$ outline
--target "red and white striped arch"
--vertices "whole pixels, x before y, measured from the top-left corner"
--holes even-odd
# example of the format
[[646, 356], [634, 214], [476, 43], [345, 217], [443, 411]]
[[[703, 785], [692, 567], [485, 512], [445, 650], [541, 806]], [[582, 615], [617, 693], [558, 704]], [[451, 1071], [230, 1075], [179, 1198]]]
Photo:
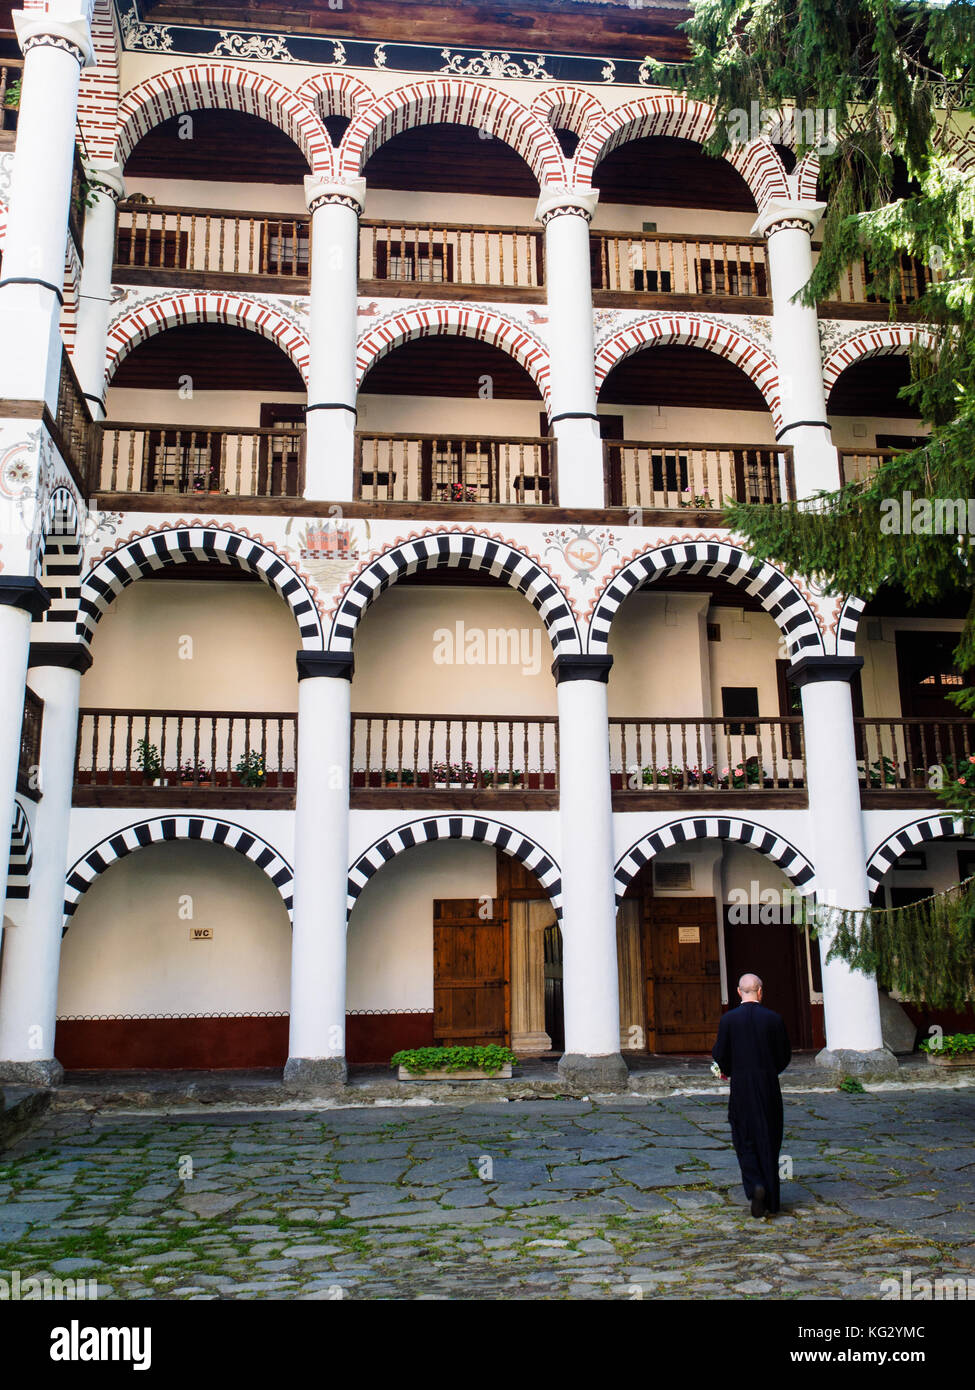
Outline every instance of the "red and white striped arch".
[[175, 116], [201, 109], [229, 109], [255, 116], [281, 129], [301, 150], [313, 172], [330, 174], [332, 170], [332, 145], [326, 129], [313, 109], [265, 72], [221, 63], [188, 65], [155, 74], [127, 92], [120, 104], [116, 158], [123, 166], [139, 140], [157, 125]]
[[627, 326], [599, 346], [596, 353], [596, 380], [597, 394], [611, 369], [620, 361], [636, 352], [649, 347], [682, 344], [705, 349], [725, 358], [741, 369], [754, 383], [767, 401], [777, 431], [782, 426], [780, 386], [775, 362], [764, 349], [732, 328], [703, 317], [662, 314], [648, 317]]
[[405, 311], [381, 320], [359, 339], [356, 356], [357, 386], [361, 386], [364, 377], [373, 365], [400, 345], [418, 338], [440, 335], [462, 336], [489, 343], [509, 355], [527, 371], [537, 386], [547, 408], [549, 404], [549, 356], [546, 347], [520, 324], [499, 314], [478, 307], [459, 304], [444, 304]]
[[929, 331], [904, 325], [882, 325], [857, 333], [844, 341], [829, 354], [824, 364], [823, 378], [827, 401], [831, 391], [842, 372], [860, 360], [878, 356], [907, 354], [914, 343], [919, 342], [926, 346], [934, 346], [935, 339]]
[[[591, 184], [594, 171], [599, 162], [614, 149], [628, 141], [655, 136], [678, 138], [704, 144], [713, 130], [714, 110], [705, 104], [672, 94], [666, 94], [627, 103], [612, 110], [589, 131], [577, 150], [573, 166], [572, 184], [583, 186]], [[760, 211], [772, 198], [790, 199], [788, 180], [780, 157], [770, 141], [763, 138], [735, 147], [725, 156], [744, 178]]]
[[374, 150], [398, 134], [416, 127], [438, 123], [472, 125], [509, 145], [528, 163], [540, 184], [565, 184], [567, 176], [565, 160], [551, 127], [522, 103], [497, 88], [466, 81], [435, 79], [403, 86], [385, 95], [357, 114], [346, 133], [339, 154], [339, 171], [342, 178], [358, 177]]
[[106, 378], [109, 382], [120, 364], [132, 350], [151, 336], [177, 326], [193, 323], [219, 323], [254, 331], [273, 342], [288, 356], [307, 382], [309, 346], [307, 337], [299, 325], [274, 308], [237, 294], [213, 292], [188, 292], [160, 297], [121, 314], [109, 327]]
[[592, 94], [578, 87], [565, 85], [542, 90], [532, 103], [531, 110], [544, 122], [556, 130], [563, 129], [571, 131], [581, 137], [599, 120], [606, 116], [605, 108]]
[[316, 73], [297, 88], [296, 96], [314, 110], [320, 118], [335, 115], [352, 118], [363, 108], [375, 101], [375, 93], [364, 83], [347, 71]]

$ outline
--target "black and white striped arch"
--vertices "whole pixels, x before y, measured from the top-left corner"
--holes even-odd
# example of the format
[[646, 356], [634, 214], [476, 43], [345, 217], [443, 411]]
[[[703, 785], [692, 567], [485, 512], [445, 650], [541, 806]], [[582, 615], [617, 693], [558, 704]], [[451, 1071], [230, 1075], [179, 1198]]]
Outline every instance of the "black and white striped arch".
[[836, 654], [842, 656], [855, 655], [856, 643], [860, 621], [866, 606], [866, 600], [852, 596], [847, 598], [841, 609], [837, 625], [837, 637]]
[[773, 618], [786, 638], [792, 657], [823, 653], [822, 636], [813, 610], [793, 582], [773, 566], [749, 556], [739, 548], [725, 542], [683, 542], [652, 550], [632, 561], [612, 579], [598, 601], [590, 626], [589, 651], [606, 652], [612, 621], [619, 607], [631, 593], [650, 584], [663, 575], [683, 573], [724, 580], [747, 589]]
[[101, 873], [117, 861], [148, 846], [169, 841], [202, 841], [224, 846], [245, 856], [263, 870], [277, 889], [291, 918], [293, 907], [293, 870], [286, 860], [261, 837], [239, 825], [214, 818], [178, 815], [155, 818], [128, 826], [107, 837], [78, 859], [68, 872], [64, 908], [66, 929], [82, 898]]
[[297, 623], [303, 648], [320, 651], [322, 644], [321, 620], [317, 607], [304, 579], [282, 558], [260, 542], [235, 532], [217, 528], [187, 527], [161, 530], [121, 546], [97, 565], [83, 580], [79, 604], [78, 635], [85, 643], [90, 642], [97, 624], [109, 606], [129, 584], [169, 566], [202, 561], [248, 570], [277, 592], [289, 605]]
[[15, 800], [10, 842], [10, 854], [7, 877], [6, 898], [23, 900], [29, 898], [31, 874], [33, 862], [31, 833], [26, 813], [19, 802]]
[[558, 866], [542, 847], [519, 831], [482, 817], [466, 815], [449, 816], [445, 815], [411, 821], [390, 831], [359, 856], [350, 870], [348, 885], [348, 911], [351, 912], [359, 895], [372, 876], [387, 863], [401, 853], [420, 844], [449, 839], [475, 841], [496, 846], [521, 862], [535, 874], [550, 900], [560, 921], [562, 912], [562, 892], [561, 875]]
[[329, 644], [330, 650], [351, 651], [357, 625], [366, 609], [383, 591], [405, 575], [428, 569], [443, 568], [489, 572], [525, 595], [537, 611], [548, 632], [555, 655], [580, 652], [581, 647], [577, 624], [566, 595], [545, 571], [532, 559], [503, 542], [473, 534], [446, 532], [418, 538], [396, 546], [374, 561], [352, 580], [334, 619]]
[[888, 871], [905, 852], [911, 852], [919, 846], [936, 839], [965, 837], [966, 831], [964, 821], [948, 815], [936, 815], [919, 819], [898, 829], [877, 847], [868, 860], [867, 871], [871, 889], [871, 902], [878, 903], [881, 897], [881, 882]]
[[789, 841], [767, 828], [737, 817], [704, 816], [684, 818], [659, 827], [641, 838], [617, 861], [615, 877], [617, 902], [621, 901], [629, 884], [654, 856], [677, 845], [696, 840], [710, 839], [736, 841], [762, 854], [778, 867], [804, 896], [813, 892], [814, 870], [809, 860]]

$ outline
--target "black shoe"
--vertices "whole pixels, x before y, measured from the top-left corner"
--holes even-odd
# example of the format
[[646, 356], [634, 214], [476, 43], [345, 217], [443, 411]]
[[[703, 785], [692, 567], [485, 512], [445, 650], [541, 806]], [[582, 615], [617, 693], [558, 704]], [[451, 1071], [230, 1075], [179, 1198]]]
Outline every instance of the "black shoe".
[[766, 1190], [760, 1185], [754, 1188], [751, 1200], [751, 1213], [752, 1217], [759, 1218], [766, 1214]]

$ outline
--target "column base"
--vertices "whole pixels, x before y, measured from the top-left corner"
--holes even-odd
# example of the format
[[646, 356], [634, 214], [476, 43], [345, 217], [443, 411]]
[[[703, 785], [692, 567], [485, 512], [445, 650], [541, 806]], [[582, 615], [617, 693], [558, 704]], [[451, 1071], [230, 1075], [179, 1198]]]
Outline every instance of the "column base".
[[64, 1077], [64, 1070], [57, 1058], [27, 1062], [21, 1061], [0, 1061], [0, 1083], [47, 1088], [52, 1088], [62, 1085]]
[[558, 1070], [561, 1078], [575, 1085], [598, 1090], [625, 1090], [628, 1085], [628, 1068], [621, 1054], [617, 1053], [595, 1056], [565, 1053], [559, 1061]]
[[301, 1090], [328, 1087], [345, 1086], [347, 1079], [347, 1069], [345, 1057], [317, 1058], [301, 1058], [289, 1057], [284, 1070], [284, 1084], [287, 1089]]
[[894, 1055], [886, 1047], [875, 1050], [861, 1051], [850, 1049], [822, 1049], [815, 1058], [816, 1065], [835, 1075], [878, 1080], [885, 1079], [898, 1075], [899, 1065]]

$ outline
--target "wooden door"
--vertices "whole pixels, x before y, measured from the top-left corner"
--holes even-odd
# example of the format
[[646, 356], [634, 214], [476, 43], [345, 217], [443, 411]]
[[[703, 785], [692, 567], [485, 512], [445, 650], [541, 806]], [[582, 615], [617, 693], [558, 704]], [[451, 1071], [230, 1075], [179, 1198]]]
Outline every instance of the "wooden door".
[[783, 1017], [793, 1048], [811, 1048], [813, 1044], [808, 972], [804, 937], [788, 912], [783, 922], [781, 909], [755, 903], [746, 922], [730, 920], [731, 908], [726, 905], [724, 912], [729, 1008], [738, 1004], [737, 983], [744, 973], [755, 973], [763, 982], [763, 1004]]
[[480, 915], [485, 909], [484, 899], [434, 900], [434, 1042], [437, 1046], [508, 1044], [510, 1023], [508, 964], [510, 958], [508, 920], [499, 903], [487, 904], [494, 912], [486, 918]]
[[711, 1052], [721, 1012], [720, 973], [715, 898], [664, 898], [647, 896], [644, 901], [644, 967], [646, 978], [646, 1013], [649, 1051], [657, 1053]]
[[895, 638], [902, 716], [926, 721], [923, 726], [908, 725], [907, 745], [912, 769], [925, 769], [934, 764], [947, 763], [950, 767], [970, 753], [975, 725], [957, 726], [940, 721], [964, 718], [964, 711], [949, 697], [963, 686], [964, 682], [954, 663], [954, 651], [958, 641], [958, 633], [922, 631], [897, 631]]

